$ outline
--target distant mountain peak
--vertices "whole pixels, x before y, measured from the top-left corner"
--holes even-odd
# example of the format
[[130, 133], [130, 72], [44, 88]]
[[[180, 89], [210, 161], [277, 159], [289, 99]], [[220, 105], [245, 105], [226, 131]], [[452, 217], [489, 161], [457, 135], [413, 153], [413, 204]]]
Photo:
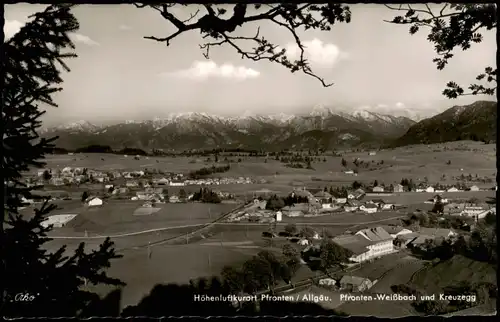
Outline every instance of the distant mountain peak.
[[451, 141], [469, 140], [489, 142], [496, 139], [497, 125], [497, 102], [491, 101], [477, 101], [469, 105], [463, 106], [454, 106], [437, 115], [421, 121], [409, 128], [408, 132], [396, 141], [394, 145], [425, 144], [439, 143]]

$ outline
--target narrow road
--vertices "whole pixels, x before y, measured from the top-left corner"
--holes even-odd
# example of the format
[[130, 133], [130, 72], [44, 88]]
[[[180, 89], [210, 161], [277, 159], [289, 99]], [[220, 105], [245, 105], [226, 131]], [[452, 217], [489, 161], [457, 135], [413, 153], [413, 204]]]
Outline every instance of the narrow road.
[[109, 235], [103, 236], [99, 235], [95, 236], [48, 236], [49, 238], [54, 239], [95, 239], [112, 238], [116, 238], [134, 236], [144, 234], [169, 230], [183, 228], [202, 226], [207, 225], [205, 224], [191, 224], [193, 225], [170, 226], [171, 227], [158, 228], [140, 231], [120, 234], [114, 235]]

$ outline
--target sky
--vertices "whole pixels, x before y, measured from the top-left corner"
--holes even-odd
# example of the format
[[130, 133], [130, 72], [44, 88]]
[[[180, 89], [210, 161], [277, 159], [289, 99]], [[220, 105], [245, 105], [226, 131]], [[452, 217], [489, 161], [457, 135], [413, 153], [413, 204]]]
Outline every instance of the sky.
[[[334, 85], [325, 89], [316, 79], [299, 72], [293, 74], [282, 66], [265, 61], [256, 62], [243, 59], [234, 49], [226, 46], [212, 48], [209, 59], [205, 58], [199, 45], [204, 41], [197, 30], [185, 33], [171, 40], [170, 45], [143, 38], [147, 36], [166, 37], [177, 29], [151, 8], [136, 8], [131, 5], [81, 5], [72, 10], [80, 23], [80, 30], [72, 35], [78, 57], [67, 62], [72, 71], [63, 75], [63, 91], [55, 95], [59, 108], [48, 108], [44, 121], [51, 124], [86, 120], [92, 122], [106, 122], [149, 119], [179, 112], [202, 112], [224, 116], [233, 116], [253, 114], [301, 114], [310, 112], [314, 107], [323, 106], [336, 110], [352, 110], [363, 109], [392, 114], [415, 113], [425, 115], [436, 114], [451, 106], [468, 104], [479, 99], [493, 100], [493, 97], [466, 97], [450, 101], [440, 94], [448, 81], [453, 80], [460, 84], [469, 85], [486, 66], [495, 66], [496, 48], [495, 30], [483, 34], [484, 40], [467, 51], [458, 51], [444, 70], [438, 71], [432, 60], [436, 55], [424, 29], [415, 35], [409, 35], [408, 26], [395, 25], [384, 22], [399, 14], [379, 4], [350, 5], [353, 19], [349, 24], [338, 23], [329, 32], [305, 31], [298, 33], [306, 46], [306, 55], [315, 73]], [[288, 54], [292, 59], [297, 52], [293, 44], [293, 37], [288, 31], [269, 23], [251, 23], [236, 29], [235, 35], [253, 36], [260, 25], [260, 35], [288, 50]], [[45, 5], [23, 4], [5, 5], [5, 34], [7, 38], [16, 33], [32, 13], [43, 10]], [[182, 18], [199, 9], [195, 4], [185, 7], [175, 7], [172, 12]]]

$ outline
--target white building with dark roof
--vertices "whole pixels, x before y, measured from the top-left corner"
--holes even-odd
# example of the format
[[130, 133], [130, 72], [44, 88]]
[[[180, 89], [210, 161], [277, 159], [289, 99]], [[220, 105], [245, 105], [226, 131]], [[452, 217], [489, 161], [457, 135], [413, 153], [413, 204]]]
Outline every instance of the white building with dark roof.
[[350, 250], [353, 254], [350, 260], [357, 263], [380, 257], [394, 252], [393, 237], [381, 227], [361, 230], [354, 235], [344, 235], [333, 238], [333, 241], [343, 247]]

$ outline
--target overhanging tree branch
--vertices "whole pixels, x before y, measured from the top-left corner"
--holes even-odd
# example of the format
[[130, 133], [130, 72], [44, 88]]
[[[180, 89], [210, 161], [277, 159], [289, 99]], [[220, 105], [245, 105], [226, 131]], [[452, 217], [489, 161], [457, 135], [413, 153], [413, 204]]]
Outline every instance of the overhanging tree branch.
[[[432, 10], [429, 5], [425, 5], [425, 9], [416, 9], [410, 5], [395, 7], [388, 5], [384, 5], [388, 8], [392, 10], [405, 12], [404, 16], [396, 16], [387, 23], [410, 25], [409, 31], [412, 35], [419, 31], [420, 27], [427, 27], [431, 29], [427, 39], [434, 44], [435, 51], [439, 57], [433, 59], [439, 70], [444, 69], [448, 62], [454, 55], [452, 51], [458, 47], [464, 50], [468, 50], [472, 43], [479, 43], [484, 39], [479, 30], [491, 30], [497, 28], [497, 9], [495, 4], [444, 4], [437, 13]], [[470, 92], [466, 93], [464, 89], [454, 82], [450, 81], [442, 94], [450, 98], [454, 98], [465, 95], [494, 95], [496, 90], [496, 76], [497, 70], [487, 66], [484, 74], [480, 74], [476, 79], [485, 81], [488, 83], [495, 83], [490, 86], [486, 84], [472, 84], [468, 87]], [[423, 13], [423, 19], [418, 15]]]
[[[143, 38], [165, 43], [168, 46], [172, 40], [181, 34], [189, 31], [198, 30], [204, 39], [212, 39], [200, 44], [200, 48], [204, 50], [203, 56], [209, 60], [210, 47], [228, 45], [236, 50], [243, 58], [258, 61], [265, 60], [282, 65], [293, 73], [299, 71], [320, 81], [325, 88], [332, 85], [314, 73], [304, 55], [304, 47], [297, 32], [301, 29], [307, 30], [312, 29], [326, 31], [330, 31], [332, 26], [337, 22], [344, 22], [349, 23], [351, 18], [349, 7], [338, 4], [288, 4], [266, 5], [266, 11], [259, 13], [249, 14], [249, 4], [235, 4], [230, 18], [221, 18], [228, 11], [211, 3], [203, 5], [207, 13], [191, 23], [197, 17], [199, 10], [188, 19], [182, 20], [175, 16], [170, 10], [175, 4], [158, 5], [134, 4], [138, 8], [150, 7], [159, 12], [163, 18], [171, 23], [177, 30], [166, 37], [147, 36]], [[237, 28], [251, 22], [265, 22], [270, 22], [275, 25], [286, 30], [291, 33], [300, 51], [300, 57], [294, 61], [290, 61], [286, 54], [286, 50], [260, 36], [259, 29], [255, 36], [249, 37], [233, 35]], [[243, 43], [253, 43], [254, 47], [249, 51], [242, 48]], [[257, 11], [263, 6], [255, 3], [254, 7]]]

